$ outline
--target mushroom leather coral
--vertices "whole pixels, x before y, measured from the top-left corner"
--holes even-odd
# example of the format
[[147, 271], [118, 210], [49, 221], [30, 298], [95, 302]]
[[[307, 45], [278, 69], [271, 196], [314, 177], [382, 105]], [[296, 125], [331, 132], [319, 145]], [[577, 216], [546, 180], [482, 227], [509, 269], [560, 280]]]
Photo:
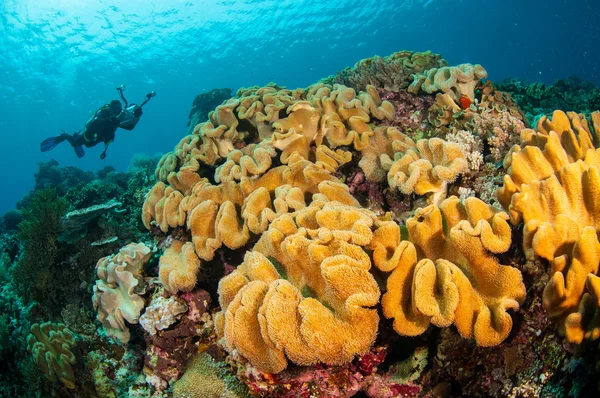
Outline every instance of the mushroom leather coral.
[[415, 216], [406, 222], [410, 241], [401, 241], [399, 226], [384, 221], [376, 231], [370, 246], [373, 250], [374, 264], [382, 270], [391, 273], [387, 281], [387, 290], [382, 299], [383, 314], [388, 318], [394, 318], [394, 328], [399, 334], [413, 336], [423, 333], [431, 323], [442, 328], [455, 324], [460, 335], [465, 338], [474, 338], [479, 346], [491, 346], [499, 344], [508, 336], [512, 327], [512, 320], [507, 309], [517, 310], [525, 295], [525, 289], [519, 269], [500, 264], [494, 255], [507, 251], [511, 241], [511, 232], [506, 213], [498, 211], [476, 198], [468, 198], [463, 205], [456, 197], [450, 197], [437, 206], [432, 205], [417, 210]]
[[599, 310], [590, 311], [592, 300], [596, 291], [594, 283], [597, 279], [600, 250], [596, 234], [600, 229], [600, 205], [597, 199], [600, 197], [600, 150], [589, 150], [584, 160], [579, 160], [566, 166], [557, 173], [541, 181], [534, 181], [521, 186], [521, 192], [515, 194], [511, 202], [511, 207], [522, 216], [524, 223], [524, 249], [528, 258], [532, 259], [537, 255], [550, 261], [550, 280], [544, 290], [543, 302], [550, 318], [559, 320], [561, 330], [571, 342], [580, 343], [583, 338], [596, 338], [600, 336], [600, 319], [596, 314]]
[[46, 322], [40, 324], [36, 323], [32, 325], [30, 329], [31, 333], [27, 338], [27, 349], [32, 355], [34, 361], [38, 366], [46, 378], [52, 382], [58, 381], [62, 382], [65, 386], [71, 389], [75, 389], [75, 378], [72, 367], [76, 362], [76, 358], [71, 350], [76, 344], [75, 338], [71, 331], [62, 323], [54, 324], [50, 322]]
[[369, 350], [376, 336], [379, 317], [373, 306], [379, 302], [379, 287], [370, 272], [371, 260], [363, 248], [371, 241], [374, 215], [369, 211], [333, 202], [321, 202], [302, 209], [292, 214], [284, 214], [274, 221], [239, 267], [219, 282], [219, 298], [222, 310], [216, 320], [218, 333], [224, 338], [225, 347], [230, 351], [236, 350], [260, 370], [276, 374], [286, 368], [288, 359], [300, 365], [312, 365], [320, 362], [328, 364], [342, 364]]
[[373, 134], [373, 130], [368, 124], [372, 116], [378, 119], [391, 119], [394, 114], [394, 106], [387, 101], [382, 101], [374, 87], [369, 85], [366, 92], [356, 93], [354, 89], [335, 84], [332, 88], [321, 84], [308, 87], [307, 101], [298, 101], [287, 109], [288, 117], [273, 123], [274, 132], [271, 139], [272, 144], [277, 148], [282, 150], [281, 161], [286, 164], [292, 154], [296, 153], [308, 160], [310, 149], [313, 142], [318, 146], [325, 142], [329, 148], [334, 148], [344, 145], [353, 145], [355, 149], [362, 150], [368, 145], [369, 139]]
[[504, 178], [504, 184], [497, 192], [498, 200], [511, 216], [511, 221], [516, 224], [521, 220], [521, 215], [512, 209], [511, 200], [514, 194], [520, 191], [522, 185], [532, 181], [540, 181], [553, 175], [570, 163], [584, 158], [588, 149], [593, 149], [593, 136], [583, 116], [570, 112], [566, 114], [561, 111], [554, 111], [551, 122], [546, 116], [540, 119], [537, 126], [539, 132], [529, 129], [524, 129], [521, 133], [522, 145], [511, 148], [504, 160], [504, 166], [507, 172]]
[[369, 180], [381, 182], [386, 180], [387, 174], [392, 165], [395, 153], [406, 153], [408, 150], [417, 146], [412, 139], [394, 127], [383, 127], [381, 126], [374, 129], [374, 134], [370, 139], [369, 145], [361, 151], [361, 158], [359, 165]]
[[159, 262], [159, 279], [162, 285], [170, 292], [174, 294], [180, 291], [190, 291], [195, 287], [200, 267], [200, 260], [194, 251], [194, 245], [190, 242], [186, 243], [176, 240], [166, 249]]
[[297, 210], [307, 205], [306, 200], [312, 196], [312, 200], [322, 197], [358, 206], [357, 202], [350, 194], [346, 185], [337, 181], [328, 171], [295, 155], [288, 165], [276, 167], [256, 179], [244, 178], [238, 183], [232, 181], [218, 185], [212, 185], [206, 179], [197, 184], [190, 195], [182, 200], [180, 209], [188, 214], [186, 227], [190, 230], [197, 255], [203, 260], [211, 260], [216, 249], [224, 245], [232, 249], [236, 249], [246, 244], [250, 237], [250, 233], [260, 234], [266, 230], [270, 222], [278, 215]]
[[600, 149], [593, 149], [593, 136], [586, 120], [582, 115], [555, 111], [551, 121], [544, 117], [538, 124], [538, 133], [530, 131], [522, 135], [524, 148], [515, 147], [510, 159], [504, 161], [510, 165], [505, 180], [505, 185], [498, 191], [498, 195], [510, 211], [513, 222], [524, 221], [523, 243], [525, 254], [529, 260], [538, 256], [550, 262], [550, 279], [544, 290], [543, 303], [549, 317], [559, 321], [559, 330], [570, 342], [579, 343], [585, 338], [592, 339], [600, 337], [600, 321], [598, 295], [598, 267], [600, 252], [597, 233], [600, 229], [600, 206], [597, 201], [600, 196]]
[[237, 149], [233, 151], [227, 156], [227, 160], [216, 169], [215, 174], [215, 181], [220, 182], [239, 181], [242, 177], [251, 176], [256, 176], [261, 175], [267, 171], [272, 165], [272, 158], [276, 156], [276, 152], [273, 146], [265, 140], [257, 144], [251, 144], [241, 149]]
[[143, 282], [142, 274], [144, 266], [152, 255], [152, 251], [143, 243], [128, 245], [121, 249], [118, 254], [100, 259], [96, 266], [99, 279], [94, 286], [93, 306], [98, 312], [97, 318], [104, 326], [108, 335], [114, 338], [121, 343], [129, 341], [130, 333], [124, 321], [131, 323], [137, 323], [141, 312], [144, 307], [144, 300], [134, 289]]
[[180, 204], [184, 197], [182, 193], [159, 181], [153, 187], [149, 192], [142, 208], [142, 220], [147, 229], [151, 229], [153, 220], [162, 232], [167, 232], [170, 228], [185, 225], [186, 217], [186, 213], [180, 209]]
[[414, 80], [407, 90], [415, 95], [420, 89], [430, 94], [439, 91], [448, 94], [454, 101], [458, 103], [461, 97], [465, 96], [469, 99], [471, 103], [475, 100], [474, 92], [476, 86], [480, 80], [487, 77], [487, 72], [481, 65], [463, 64], [457, 65], [459, 66], [435, 68], [413, 75]]
[[[365, 147], [373, 132], [369, 124], [371, 117], [379, 119], [391, 118], [395, 113], [391, 103], [382, 100], [373, 86], [368, 86], [364, 92], [356, 93], [354, 89], [339, 85], [329, 86], [321, 83], [305, 89], [287, 90], [276, 86], [254, 87], [238, 90], [237, 97], [226, 101], [209, 114], [209, 121], [197, 125], [192, 134], [183, 138], [173, 151], [163, 156], [156, 170], [156, 176], [159, 181], [167, 182], [175, 189], [187, 196], [195, 183], [199, 181], [200, 164], [215, 166], [225, 160], [215, 173], [215, 180], [219, 182], [238, 180], [244, 175], [260, 175], [268, 169], [275, 154], [272, 146], [282, 151], [280, 159], [285, 165], [294, 153], [314, 162], [311, 144], [316, 143], [317, 148], [325, 139], [331, 149], [344, 145], [353, 144], [359, 150]], [[250, 148], [236, 151], [235, 146], [249, 144]]]
[[388, 173], [388, 183], [391, 188], [398, 188], [404, 194], [414, 193], [421, 195], [435, 193], [445, 196], [447, 184], [454, 181], [458, 175], [468, 170], [468, 164], [464, 154], [458, 145], [437, 138], [419, 140], [416, 144], [416, 148], [411, 148], [405, 153], [400, 152], [396, 153], [395, 160]]

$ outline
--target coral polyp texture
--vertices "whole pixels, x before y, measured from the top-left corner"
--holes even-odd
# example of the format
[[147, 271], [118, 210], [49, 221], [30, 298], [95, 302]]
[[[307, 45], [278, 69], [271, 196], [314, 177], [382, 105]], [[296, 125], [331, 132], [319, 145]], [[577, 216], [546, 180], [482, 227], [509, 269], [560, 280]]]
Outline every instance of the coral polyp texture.
[[[545, 105], [558, 91], [533, 84], [525, 93], [515, 81], [496, 86], [478, 64], [450, 65], [436, 53], [401, 51], [386, 57], [373, 57], [306, 87], [290, 89], [274, 84], [213, 91], [195, 98], [188, 127], [173, 139], [173, 148], [144, 173], [146, 185], [111, 202], [105, 197], [90, 199], [93, 188], [74, 188], [69, 195], [76, 198], [66, 224], [61, 221], [68, 207], [50, 191], [33, 197], [12, 237], [0, 244], [0, 276], [14, 268], [20, 286], [36, 285], [36, 300], [57, 289], [49, 285], [56, 273], [76, 281], [66, 285], [92, 291], [92, 307], [69, 302], [64, 309], [22, 304], [11, 296], [11, 283], [2, 286], [10, 300], [0, 300], [0, 308], [18, 316], [0, 317], [0, 336], [11, 342], [24, 339], [17, 331], [30, 329], [29, 350], [46, 377], [40, 379], [48, 393], [22, 396], [199, 397], [208, 396], [331, 397], [586, 396], [597, 396], [597, 354], [600, 335], [600, 114], [590, 108], [548, 112]], [[138, 214], [133, 232], [120, 234], [106, 221], [131, 208]], [[537, 98], [546, 114], [532, 115], [535, 105], [521, 106], [523, 98]], [[42, 250], [30, 240], [22, 249], [18, 242], [31, 236], [49, 244]], [[63, 324], [41, 323], [41, 315], [60, 317]], [[0, 347], [0, 359], [20, 357]], [[39, 257], [48, 257], [54, 268], [45, 267]], [[498, 88], [509, 87], [514, 96]]]
[[277, 373], [286, 368], [288, 359], [298, 364], [309, 365], [320, 363], [339, 365], [351, 361], [354, 356], [367, 352], [375, 340], [379, 317], [373, 307], [378, 303], [380, 292], [370, 271], [371, 261], [364, 248], [371, 240], [374, 216], [368, 211], [334, 202], [326, 202], [309, 206], [295, 213], [283, 215], [274, 221], [239, 267], [219, 282], [219, 294], [222, 311], [216, 321], [228, 351], [236, 350], [261, 371]]
[[500, 264], [494, 255], [508, 251], [511, 241], [511, 232], [507, 221], [508, 215], [490, 207], [478, 199], [469, 197], [463, 204], [454, 196], [442, 202], [439, 206], [432, 205], [417, 210], [414, 217], [406, 221], [410, 241], [401, 241], [400, 230], [395, 224], [388, 224], [379, 231], [371, 245], [374, 250], [375, 264], [384, 271], [392, 271], [387, 281], [387, 293], [383, 296], [382, 305], [385, 316], [394, 319], [394, 329], [400, 334], [413, 336], [423, 333], [431, 323], [442, 328], [455, 324], [460, 335], [466, 338], [474, 338], [479, 346], [492, 346], [501, 343], [511, 331], [512, 320], [507, 310], [517, 310], [525, 297], [525, 287], [518, 269]]
[[59, 381], [64, 384], [68, 389], [75, 389], [75, 378], [73, 370], [73, 366], [76, 362], [76, 358], [72, 350], [76, 343], [74, 334], [63, 324], [54, 324], [50, 322], [46, 322], [39, 324], [33, 324], [30, 329], [31, 333], [27, 338], [27, 349], [31, 354], [34, 361], [47, 379], [51, 381]]
[[[512, 223], [524, 222], [523, 248], [529, 259], [540, 257], [550, 262], [550, 279], [543, 292], [543, 302], [549, 317], [559, 321], [559, 329], [570, 342], [580, 343], [584, 338], [593, 339], [600, 337], [599, 296], [598, 268], [600, 249], [597, 236], [600, 226], [598, 201], [600, 185], [600, 151], [594, 147], [594, 136], [588, 122], [583, 115], [555, 111], [550, 119], [544, 116], [538, 121], [537, 131], [523, 129], [521, 146], [514, 146], [504, 162], [508, 169], [503, 186], [498, 192], [499, 201], [510, 211]], [[594, 122], [599, 117], [597, 112], [592, 118]]]

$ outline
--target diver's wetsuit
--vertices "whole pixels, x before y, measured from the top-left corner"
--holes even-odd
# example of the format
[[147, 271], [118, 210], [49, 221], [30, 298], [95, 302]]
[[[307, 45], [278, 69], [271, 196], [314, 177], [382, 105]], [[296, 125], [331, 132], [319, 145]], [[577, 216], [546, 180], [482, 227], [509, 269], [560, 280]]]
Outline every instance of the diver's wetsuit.
[[104, 159], [106, 155], [106, 151], [109, 145], [114, 139], [117, 128], [122, 128], [126, 130], [133, 130], [142, 113], [140, 107], [134, 114], [136, 118], [133, 123], [129, 119], [128, 123], [121, 124], [117, 117], [121, 111], [121, 104], [117, 101], [112, 101], [119, 106], [106, 106], [98, 110], [94, 116], [94, 119], [86, 124], [86, 128], [82, 134], [78, 133], [72, 134], [64, 133], [56, 137], [51, 137], [43, 141], [40, 146], [43, 152], [50, 150], [63, 141], [68, 141], [75, 150], [78, 157], [84, 156], [83, 146], [89, 148], [94, 146], [101, 142], [105, 143], [105, 148], [100, 158]]
[[117, 88], [126, 107], [124, 111], [122, 103], [118, 100], [114, 100], [100, 108], [94, 115], [92, 119], [87, 122], [83, 133], [68, 134], [63, 131], [63, 134], [47, 138], [40, 143], [40, 151], [46, 152], [51, 150], [64, 141], [68, 141], [75, 151], [76, 155], [80, 158], [85, 155], [83, 147], [90, 148], [102, 142], [106, 145], [100, 157], [103, 160], [106, 156], [106, 152], [109, 145], [114, 139], [117, 128], [121, 128], [127, 130], [133, 130], [137, 124], [142, 114], [142, 106], [157, 94], [154, 92], [148, 93], [144, 101], [141, 105], [131, 104], [129, 105], [122, 93], [124, 85]]
[[64, 135], [64, 137], [73, 147], [84, 146], [88, 148], [92, 147], [101, 142], [108, 144], [114, 140], [116, 131], [118, 127], [128, 130], [132, 130], [136, 125], [124, 126], [120, 126], [117, 116], [108, 109], [103, 108], [98, 111], [96, 115], [96, 120], [93, 121], [82, 134]]

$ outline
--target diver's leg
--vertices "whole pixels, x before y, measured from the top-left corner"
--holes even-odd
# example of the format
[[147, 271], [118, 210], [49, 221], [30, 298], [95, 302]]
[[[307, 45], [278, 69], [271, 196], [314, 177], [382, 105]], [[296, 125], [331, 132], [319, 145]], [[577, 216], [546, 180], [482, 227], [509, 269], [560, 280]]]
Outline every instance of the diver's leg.
[[82, 134], [76, 133], [72, 135], [66, 134], [62, 134], [61, 137], [65, 137], [62, 139], [66, 139], [73, 147], [77, 147], [81, 146], [85, 144], [85, 140]]
[[64, 133], [59, 136], [50, 137], [46, 139], [40, 143], [40, 148], [42, 152], [50, 151], [51, 150], [64, 141], [68, 139], [69, 135], [65, 133]]

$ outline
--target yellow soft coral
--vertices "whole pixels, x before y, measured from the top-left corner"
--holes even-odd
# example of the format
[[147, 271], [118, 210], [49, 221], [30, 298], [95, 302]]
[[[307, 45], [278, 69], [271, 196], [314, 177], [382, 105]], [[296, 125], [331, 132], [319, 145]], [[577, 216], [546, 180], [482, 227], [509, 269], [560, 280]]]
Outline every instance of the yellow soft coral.
[[378, 318], [376, 310], [370, 308], [378, 303], [379, 289], [369, 270], [371, 266], [370, 258], [363, 248], [371, 241], [374, 216], [368, 211], [335, 203], [322, 202], [302, 209], [290, 215], [283, 215], [274, 221], [239, 267], [219, 282], [219, 294], [222, 311], [217, 318], [218, 329], [228, 350], [236, 350], [262, 371], [276, 373], [284, 369], [288, 359], [298, 364], [309, 365], [321, 362], [329, 364], [342, 364], [367, 351], [374, 341], [377, 332]]
[[174, 293], [181, 291], [190, 291], [195, 287], [200, 266], [200, 260], [194, 251], [194, 245], [190, 242], [174, 241], [165, 251], [160, 259], [159, 266], [159, 278], [161, 283], [169, 292]]
[[423, 333], [431, 323], [442, 328], [454, 324], [463, 338], [474, 338], [479, 346], [490, 346], [500, 344], [508, 335], [512, 327], [512, 320], [507, 309], [517, 310], [525, 295], [525, 288], [519, 270], [499, 263], [494, 254], [506, 252], [510, 245], [510, 230], [507, 213], [499, 212], [476, 198], [468, 198], [463, 205], [455, 196], [442, 201], [439, 207], [431, 205], [416, 212], [415, 216], [407, 221], [410, 242], [401, 240], [399, 227], [390, 222], [383, 223], [377, 231], [370, 245], [374, 251], [373, 256], [375, 265], [382, 270], [391, 273], [387, 281], [387, 290], [381, 302], [386, 317], [394, 319], [394, 329], [402, 335], [417, 335]]
[[32, 354], [34, 361], [38, 366], [46, 378], [52, 382], [59, 381], [63, 383], [67, 388], [75, 389], [75, 377], [72, 367], [76, 362], [76, 358], [71, 350], [76, 344], [75, 338], [71, 331], [62, 323], [54, 324], [50, 322], [46, 322], [40, 324], [36, 323], [32, 325], [30, 329], [31, 333], [27, 338], [27, 350]]
[[511, 209], [510, 204], [513, 195], [520, 191], [522, 185], [532, 181], [540, 181], [553, 175], [570, 163], [584, 158], [587, 150], [593, 148], [593, 137], [584, 116], [569, 112], [568, 115], [561, 111], [555, 111], [551, 121], [544, 116], [539, 120], [537, 128], [539, 132], [529, 129], [525, 129], [521, 132], [522, 146], [516, 146], [511, 149], [504, 161], [504, 166], [507, 171], [504, 180], [504, 184], [497, 194], [499, 202], [508, 210], [514, 223], [519, 223], [521, 215]]
[[385, 181], [388, 172], [393, 162], [394, 154], [399, 152], [405, 153], [411, 148], [415, 148], [416, 145], [412, 139], [404, 134], [394, 127], [375, 127], [374, 134], [370, 139], [369, 145], [361, 151], [361, 158], [359, 165], [368, 179], [379, 182]]
[[598, 338], [600, 334], [600, 318], [598, 314], [597, 297], [598, 266], [600, 251], [597, 234], [600, 229], [600, 207], [597, 200], [600, 194], [600, 149], [593, 149], [594, 137], [586, 119], [578, 114], [555, 111], [551, 120], [543, 117], [538, 124], [539, 132], [525, 131], [522, 135], [523, 150], [517, 145], [505, 162], [509, 167], [504, 186], [497, 193], [504, 206], [510, 210], [511, 218], [514, 223], [524, 221], [523, 244], [525, 253], [528, 259], [540, 257], [550, 261], [550, 280], [543, 292], [543, 302], [550, 318], [559, 320], [559, 329], [570, 342], [580, 343], [584, 338]]
[[416, 144], [416, 148], [411, 148], [405, 153], [397, 153], [388, 173], [388, 183], [391, 188], [398, 188], [404, 194], [415, 193], [419, 195], [432, 194], [432, 202], [436, 203], [445, 197], [447, 184], [454, 181], [458, 175], [468, 170], [468, 164], [462, 151], [457, 144], [447, 142], [438, 138], [419, 140]]
[[487, 77], [487, 72], [481, 65], [463, 64], [457, 65], [459, 66], [435, 68], [413, 75], [414, 79], [413, 83], [409, 86], [408, 91], [416, 94], [420, 90], [430, 93], [440, 91], [449, 95], [457, 103], [462, 96], [466, 96], [473, 103], [475, 99], [474, 94], [476, 86], [480, 80]]
[[[191, 195], [185, 198], [181, 203], [182, 210], [188, 213], [187, 226], [191, 232], [197, 255], [204, 260], [212, 260], [215, 250], [224, 245], [232, 249], [240, 248], [248, 242], [251, 233], [260, 234], [266, 230], [269, 223], [278, 215], [296, 210], [307, 205], [306, 199], [316, 200], [323, 197], [349, 204], [358, 205], [349, 193], [347, 186], [338, 182], [325, 170], [312, 163], [299, 158], [294, 158], [289, 165], [273, 168], [257, 179], [242, 178], [240, 183], [230, 182], [215, 186], [205, 181], [196, 185]], [[290, 189], [293, 195], [289, 195]]]
[[333, 149], [339, 146], [352, 145], [358, 150], [366, 148], [373, 131], [369, 123], [372, 117], [379, 119], [391, 119], [394, 114], [393, 105], [387, 101], [382, 101], [376, 89], [372, 86], [368, 86], [366, 92], [357, 93], [354, 89], [340, 85], [328, 86], [319, 84], [308, 87], [307, 101], [298, 101], [287, 109], [288, 116], [274, 123], [275, 132], [271, 139], [274, 146], [282, 151], [281, 161], [286, 164], [291, 155], [295, 153], [306, 159], [310, 159], [310, 149], [313, 142], [319, 147], [322, 143], [327, 143], [328, 147]]

